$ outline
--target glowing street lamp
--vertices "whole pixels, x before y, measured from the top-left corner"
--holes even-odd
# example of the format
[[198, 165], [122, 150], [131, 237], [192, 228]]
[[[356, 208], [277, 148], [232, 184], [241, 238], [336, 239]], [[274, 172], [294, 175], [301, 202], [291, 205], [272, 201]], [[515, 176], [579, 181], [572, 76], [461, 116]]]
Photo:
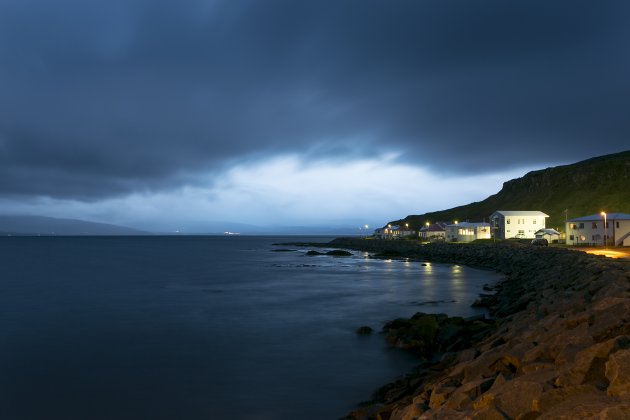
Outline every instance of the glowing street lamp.
[[604, 218], [604, 227], [603, 225], [604, 231], [604, 244], [606, 249], [607, 247], [607, 216], [606, 212], [603, 211], [599, 214], [602, 215]]

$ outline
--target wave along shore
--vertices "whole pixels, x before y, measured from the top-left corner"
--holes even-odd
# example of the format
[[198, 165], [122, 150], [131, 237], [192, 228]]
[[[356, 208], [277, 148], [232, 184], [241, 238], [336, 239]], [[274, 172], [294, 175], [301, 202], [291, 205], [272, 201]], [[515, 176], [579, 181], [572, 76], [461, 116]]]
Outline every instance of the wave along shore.
[[630, 263], [564, 249], [511, 245], [473, 244], [433, 244], [422, 246], [407, 241], [388, 241], [339, 238], [325, 246], [375, 252], [421, 260], [462, 264], [495, 270], [506, 275], [495, 294], [482, 299], [495, 321], [495, 329], [464, 350], [443, 353], [440, 360], [425, 365], [425, 369], [380, 390], [371, 402], [348, 415], [348, 419], [410, 420], [415, 419], [630, 419]]

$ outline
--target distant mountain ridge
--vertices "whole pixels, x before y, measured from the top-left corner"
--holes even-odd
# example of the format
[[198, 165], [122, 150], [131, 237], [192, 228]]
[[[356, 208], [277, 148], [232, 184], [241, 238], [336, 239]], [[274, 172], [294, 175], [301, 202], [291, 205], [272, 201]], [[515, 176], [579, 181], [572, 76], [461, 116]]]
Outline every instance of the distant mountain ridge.
[[10, 215], [12, 216], [0, 215], [0, 236], [13, 235], [77, 236], [122, 235], [220, 235], [229, 232], [247, 235], [267, 235], [338, 236], [366, 235], [368, 231], [343, 225], [322, 226], [260, 226], [230, 222], [204, 222], [178, 231], [147, 231], [111, 224], [91, 222], [75, 219], [56, 218], [40, 216]]
[[410, 215], [403, 219], [391, 221], [391, 224], [407, 224], [417, 230], [427, 222], [444, 221], [480, 221], [487, 220], [495, 210], [540, 210], [549, 215], [546, 226], [564, 230], [565, 215], [567, 219], [593, 214], [601, 211], [630, 213], [630, 150], [618, 153], [593, 158], [572, 164], [554, 167], [530, 172], [520, 178], [510, 180], [504, 183], [500, 191], [482, 201], [445, 210], [416, 215]]
[[0, 216], [0, 234], [5, 235], [68, 235], [72, 236], [79, 235], [142, 235], [149, 234], [148, 232], [111, 224], [99, 223], [73, 219], [54, 218], [41, 216], [6, 216]]

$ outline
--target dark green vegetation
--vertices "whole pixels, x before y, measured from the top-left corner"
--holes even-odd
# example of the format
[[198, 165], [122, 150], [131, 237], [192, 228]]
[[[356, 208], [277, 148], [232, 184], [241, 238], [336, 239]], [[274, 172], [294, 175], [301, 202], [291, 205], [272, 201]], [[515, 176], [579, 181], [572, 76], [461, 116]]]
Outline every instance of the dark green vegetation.
[[419, 229], [426, 222], [463, 220], [476, 221], [487, 220], [495, 210], [540, 210], [549, 215], [545, 226], [564, 231], [565, 211], [568, 219], [598, 213], [602, 210], [609, 212], [630, 212], [630, 150], [620, 153], [602, 156], [569, 165], [555, 167], [531, 172], [522, 177], [505, 182], [501, 191], [481, 201], [445, 210], [417, 215], [412, 215], [400, 220], [389, 222], [394, 225], [408, 223], [413, 229]]
[[387, 333], [387, 341], [391, 344], [409, 351], [424, 359], [430, 359], [437, 353], [460, 351], [470, 347], [473, 343], [481, 340], [493, 330], [494, 322], [481, 317], [474, 319], [466, 320], [460, 317], [449, 317], [445, 314], [429, 314], [418, 312], [409, 319], [399, 318], [389, 322], [384, 326], [383, 331]]

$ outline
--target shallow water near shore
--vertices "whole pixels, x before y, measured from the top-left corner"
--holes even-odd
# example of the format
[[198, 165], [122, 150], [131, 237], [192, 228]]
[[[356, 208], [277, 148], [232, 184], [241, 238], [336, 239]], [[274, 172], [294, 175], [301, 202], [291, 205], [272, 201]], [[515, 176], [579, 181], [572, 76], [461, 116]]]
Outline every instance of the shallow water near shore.
[[0, 419], [175, 419], [233, 418], [237, 419], [332, 419], [341, 417], [380, 386], [409, 370], [417, 363], [409, 355], [388, 347], [381, 335], [357, 336], [354, 330], [366, 324], [378, 331], [385, 321], [420, 311], [468, 316], [483, 312], [470, 306], [484, 284], [499, 281], [499, 274], [456, 265], [369, 259], [365, 253], [353, 252], [352, 257], [306, 256], [307, 248], [272, 245], [289, 241], [326, 241], [331, 238], [228, 237], [0, 237]]

